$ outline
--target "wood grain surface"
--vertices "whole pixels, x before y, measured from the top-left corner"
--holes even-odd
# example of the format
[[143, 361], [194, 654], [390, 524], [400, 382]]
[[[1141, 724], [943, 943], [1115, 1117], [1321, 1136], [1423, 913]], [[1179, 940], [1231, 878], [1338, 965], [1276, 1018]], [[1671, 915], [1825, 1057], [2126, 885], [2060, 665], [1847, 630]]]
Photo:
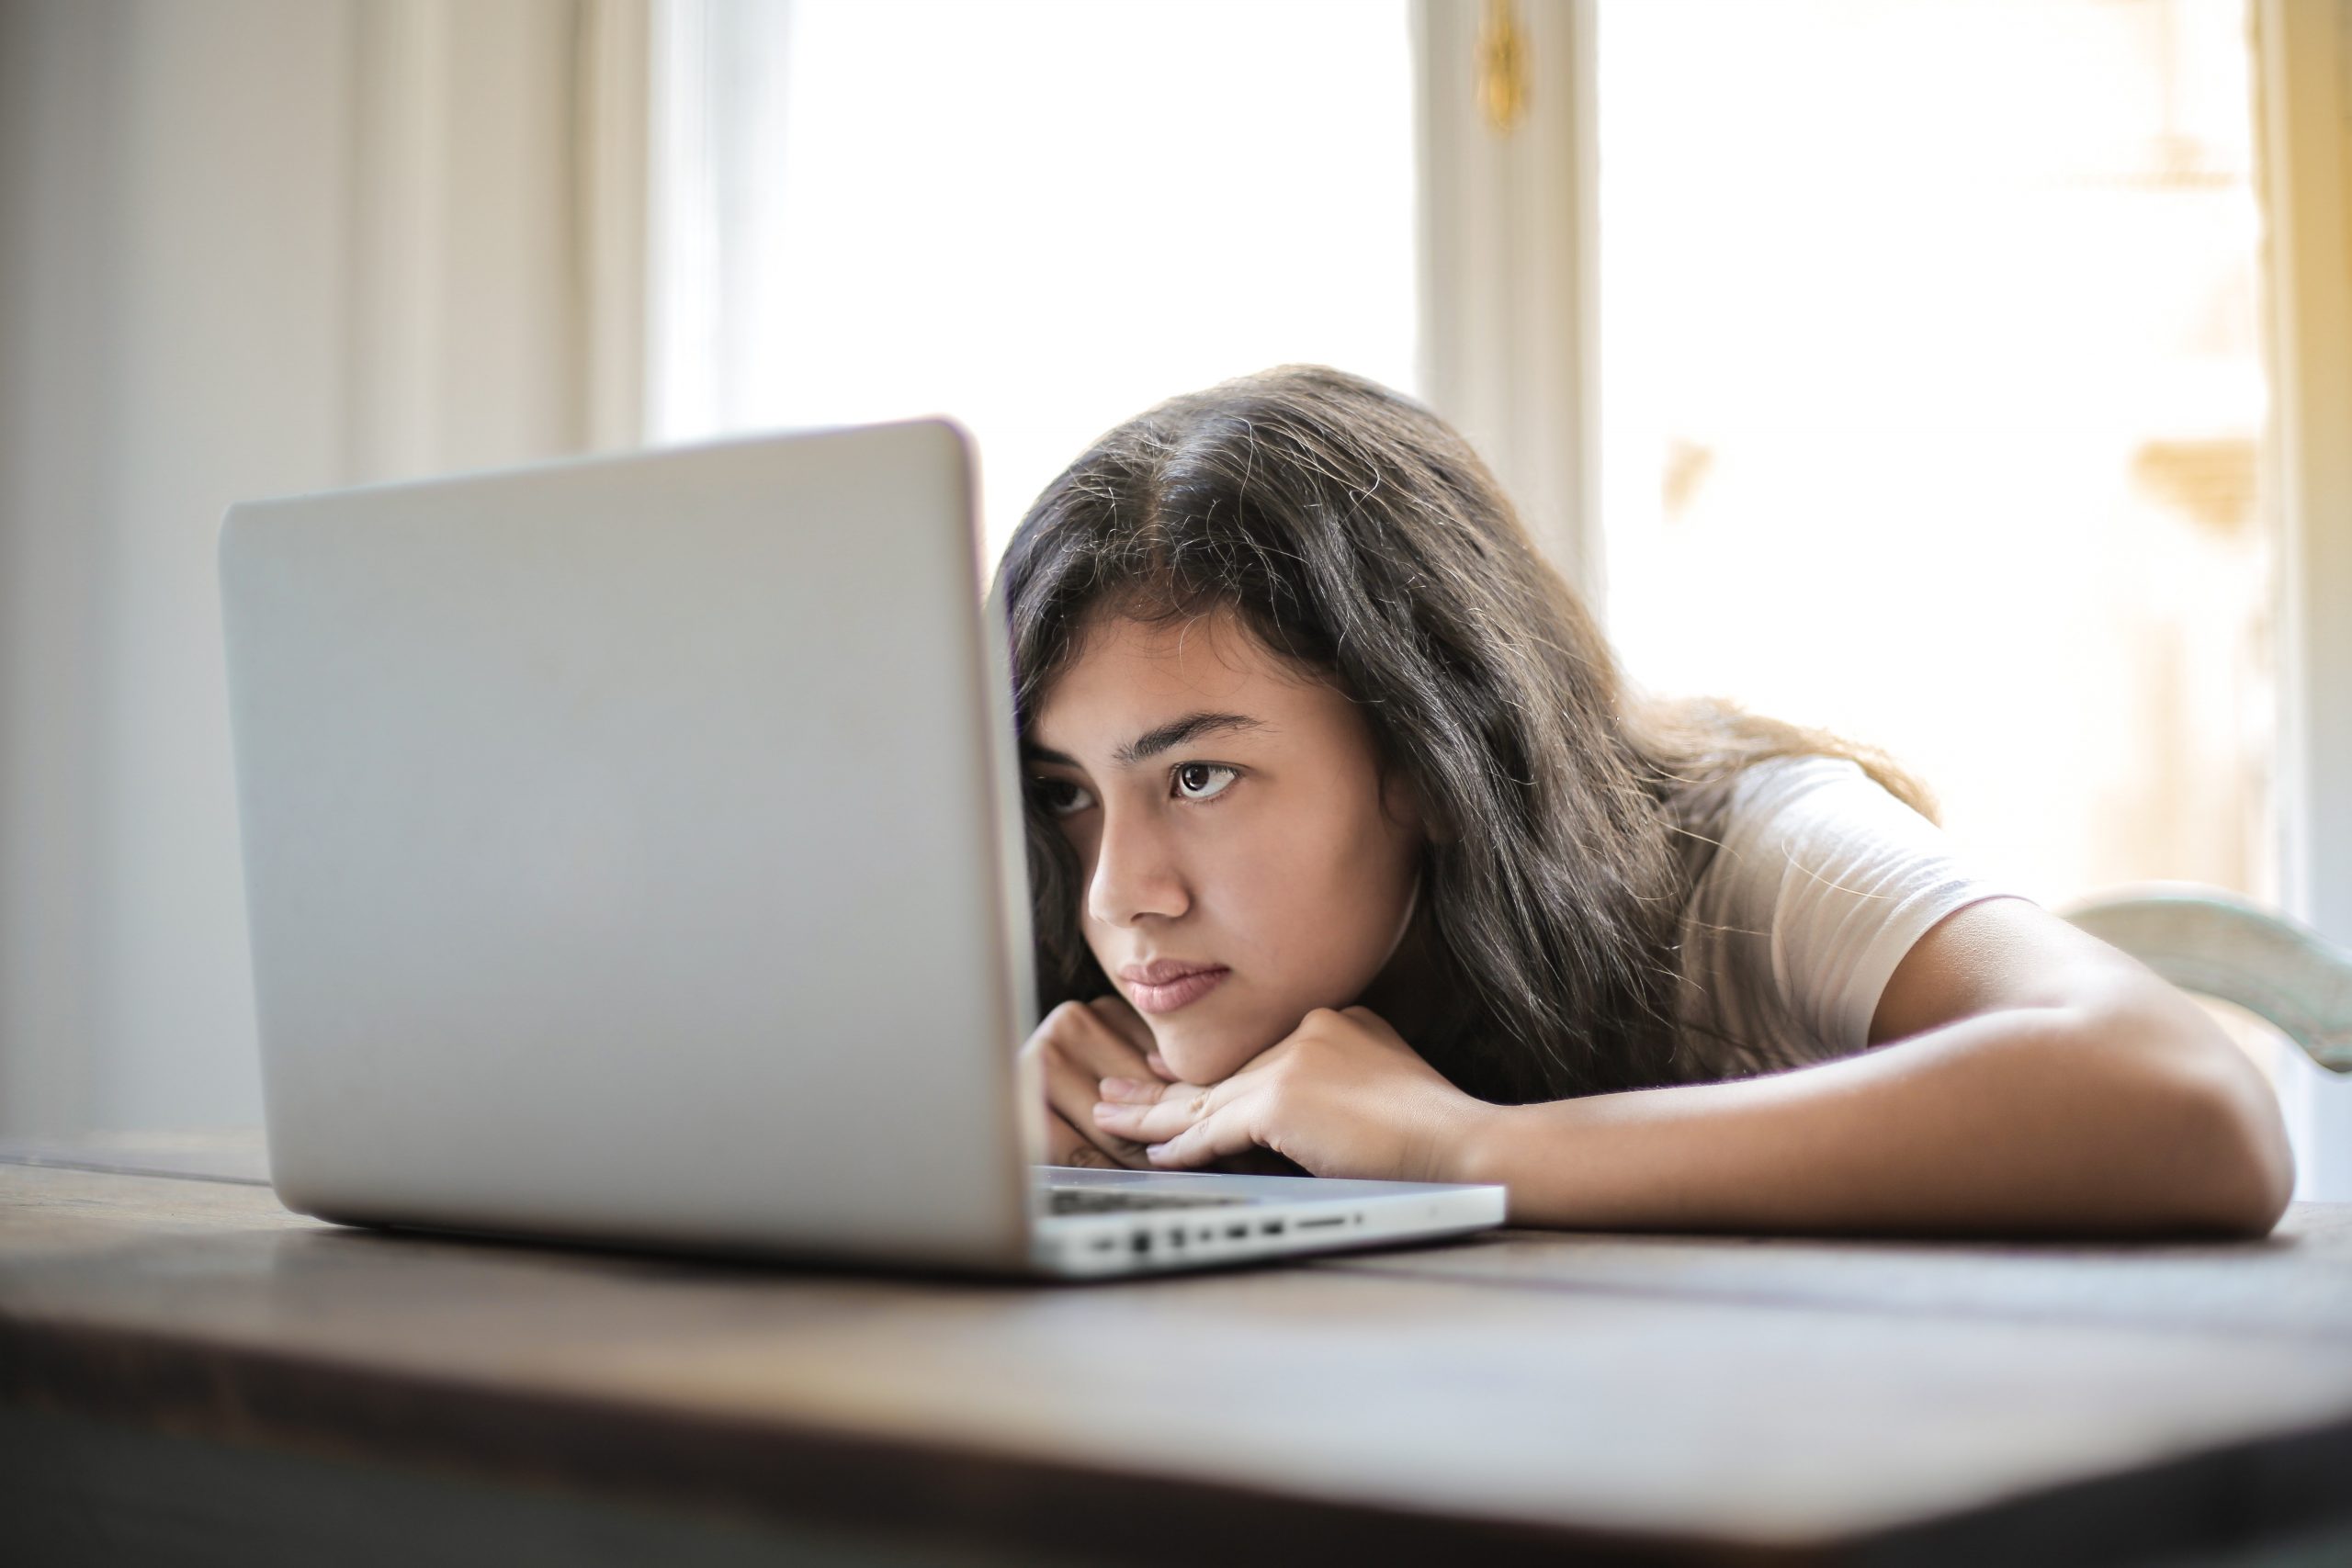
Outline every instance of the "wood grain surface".
[[1302, 1550], [1474, 1551], [1486, 1559], [1815, 1561], [2122, 1560], [2136, 1551], [2229, 1547], [2344, 1520], [2352, 1463], [2352, 1205], [2299, 1205], [2266, 1242], [2198, 1246], [1996, 1246], [1498, 1233], [1467, 1241], [1267, 1268], [1069, 1288], [900, 1278], [347, 1230], [289, 1214], [257, 1180], [257, 1146], [237, 1137], [0, 1145], [0, 1399], [167, 1432], [771, 1515], [869, 1532], [1126, 1561], [1299, 1561]]

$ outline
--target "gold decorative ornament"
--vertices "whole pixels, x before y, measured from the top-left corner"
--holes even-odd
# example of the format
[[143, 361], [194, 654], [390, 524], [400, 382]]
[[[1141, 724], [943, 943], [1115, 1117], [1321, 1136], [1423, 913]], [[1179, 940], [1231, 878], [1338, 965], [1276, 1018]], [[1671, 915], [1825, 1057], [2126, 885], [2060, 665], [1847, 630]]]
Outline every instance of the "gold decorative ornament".
[[1487, 0], [1477, 46], [1478, 99], [1489, 128], [1498, 134], [1509, 134], [1524, 112], [1528, 96], [1526, 40], [1511, 0]]

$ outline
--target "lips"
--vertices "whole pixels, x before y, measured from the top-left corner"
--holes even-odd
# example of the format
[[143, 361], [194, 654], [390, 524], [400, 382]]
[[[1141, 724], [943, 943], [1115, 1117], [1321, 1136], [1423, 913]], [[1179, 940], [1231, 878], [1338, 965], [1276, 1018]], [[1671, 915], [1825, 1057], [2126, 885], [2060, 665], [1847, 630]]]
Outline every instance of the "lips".
[[1147, 963], [1123, 965], [1116, 974], [1138, 1011], [1155, 1014], [1171, 1012], [1210, 993], [1228, 976], [1231, 970], [1222, 965], [1164, 958]]

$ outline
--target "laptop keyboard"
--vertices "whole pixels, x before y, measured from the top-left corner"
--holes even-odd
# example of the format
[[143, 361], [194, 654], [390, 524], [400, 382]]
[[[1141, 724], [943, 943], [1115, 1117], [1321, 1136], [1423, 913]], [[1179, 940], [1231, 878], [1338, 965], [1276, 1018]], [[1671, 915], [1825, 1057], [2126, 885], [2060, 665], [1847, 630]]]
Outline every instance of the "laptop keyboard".
[[1046, 1188], [1049, 1213], [1053, 1214], [1089, 1213], [1170, 1209], [1187, 1209], [1247, 1204], [1250, 1200], [1231, 1196], [1183, 1196], [1145, 1193], [1121, 1190], [1078, 1187]]

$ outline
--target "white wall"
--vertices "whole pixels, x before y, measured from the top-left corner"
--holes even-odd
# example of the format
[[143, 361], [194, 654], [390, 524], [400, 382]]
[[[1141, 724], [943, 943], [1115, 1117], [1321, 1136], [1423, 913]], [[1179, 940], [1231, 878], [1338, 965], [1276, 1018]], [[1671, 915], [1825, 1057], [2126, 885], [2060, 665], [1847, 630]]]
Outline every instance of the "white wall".
[[251, 1121], [259, 1105], [210, 556], [220, 512], [239, 495], [333, 484], [345, 474], [340, 357], [345, 9], [292, 0], [236, 0], [220, 6], [16, 4], [0, 12], [0, 1124], [11, 1129]]
[[453, 0], [375, 7], [358, 0], [0, 0], [0, 1133], [254, 1122], [260, 1108], [212, 554], [220, 514], [232, 500], [457, 466], [512, 461], [582, 446], [598, 401], [590, 320], [603, 276], [583, 259], [597, 173], [573, 153], [597, 108], [590, 75], [612, 0], [516, 0], [467, 13]]

